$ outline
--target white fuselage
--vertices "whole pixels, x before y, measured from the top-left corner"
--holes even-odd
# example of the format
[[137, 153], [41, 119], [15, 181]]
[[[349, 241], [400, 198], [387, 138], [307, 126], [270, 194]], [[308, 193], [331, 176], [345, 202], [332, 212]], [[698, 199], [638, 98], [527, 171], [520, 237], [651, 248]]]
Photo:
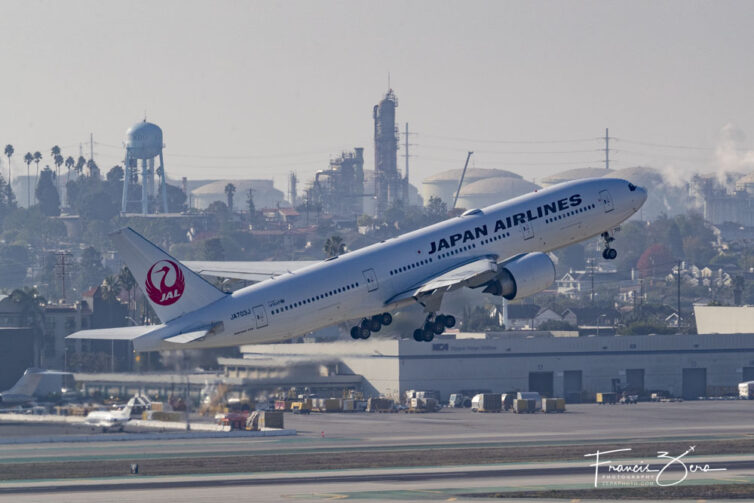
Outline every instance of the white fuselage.
[[390, 239], [242, 289], [206, 307], [172, 321], [163, 329], [146, 337], [160, 338], [165, 332], [176, 333], [176, 326], [182, 333], [209, 324], [222, 324], [212, 335], [201, 341], [180, 347], [215, 347], [286, 340], [335, 323], [371, 316], [398, 307], [390, 300], [433, 277], [480, 257], [493, 257], [500, 262], [520, 254], [537, 251], [546, 252], [581, 241], [613, 229], [636, 212], [646, 199], [646, 191], [640, 187], [630, 191], [628, 181], [617, 179], [588, 179], [558, 185], [522, 196]]

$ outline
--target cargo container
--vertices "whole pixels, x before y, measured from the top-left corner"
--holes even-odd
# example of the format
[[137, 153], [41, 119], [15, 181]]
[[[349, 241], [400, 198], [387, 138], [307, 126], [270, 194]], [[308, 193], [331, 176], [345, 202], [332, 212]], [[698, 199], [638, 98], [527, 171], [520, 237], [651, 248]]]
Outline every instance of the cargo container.
[[542, 411], [546, 413], [563, 412], [565, 411], [565, 399], [561, 398], [543, 398], [542, 401]]
[[367, 412], [391, 412], [395, 410], [394, 404], [393, 400], [386, 398], [370, 398], [367, 402], [367, 406], [366, 408]]
[[343, 399], [342, 402], [342, 408], [343, 412], [354, 412], [355, 410], [355, 400], [351, 399]]
[[534, 413], [536, 410], [536, 401], [529, 399], [523, 399], [517, 398], [513, 400], [513, 411], [516, 413]]
[[501, 400], [502, 410], [507, 411], [513, 409], [513, 402], [517, 397], [517, 393], [505, 393], [501, 395]]
[[414, 412], [418, 413], [429, 412], [435, 412], [440, 409], [439, 403], [436, 399], [432, 398], [413, 398], [409, 400], [407, 412]]
[[477, 412], [500, 412], [502, 409], [502, 402], [501, 395], [496, 393], [486, 393], [484, 394], [478, 394], [473, 397], [471, 407], [472, 411]]
[[538, 392], [518, 392], [516, 398], [521, 399], [534, 400], [534, 409], [539, 411], [542, 407], [542, 398]]
[[596, 402], [599, 404], [615, 404], [617, 401], [617, 393], [613, 392], [601, 392], [596, 394]]
[[282, 411], [264, 411], [260, 413], [259, 422], [259, 429], [270, 428], [280, 429], [284, 428], [284, 415]]
[[342, 399], [336, 398], [329, 398], [324, 400], [324, 406], [322, 411], [327, 412], [339, 412], [343, 410]]
[[449, 398], [448, 406], [455, 408], [467, 408], [471, 407], [471, 399], [460, 392], [455, 394], [451, 394]]
[[749, 381], [747, 382], [743, 382], [738, 384], [739, 393], [739, 397], [745, 399], [750, 399], [754, 398], [754, 381]]

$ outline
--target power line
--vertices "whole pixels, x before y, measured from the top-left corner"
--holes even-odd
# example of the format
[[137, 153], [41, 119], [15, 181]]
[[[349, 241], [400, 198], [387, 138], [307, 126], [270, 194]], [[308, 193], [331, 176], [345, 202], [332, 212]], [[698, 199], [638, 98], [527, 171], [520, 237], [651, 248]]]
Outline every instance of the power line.
[[[501, 150], [475, 150], [474, 153], [497, 154], [501, 155], [538, 154], [564, 154], [587, 153], [593, 153], [597, 151], [602, 151], [602, 149], [582, 149], [578, 150], [544, 150], [540, 151], [532, 150], [528, 150], [524, 151], [520, 150], [507, 151]], [[456, 151], [467, 151], [467, 149], [460, 147], [451, 147], [432, 144], [419, 143], [417, 144], [411, 144], [418, 147], [422, 147], [441, 150]]]
[[457, 141], [479, 143], [515, 144], [550, 144], [569, 143], [592, 142], [601, 138], [584, 138], [555, 140], [499, 140], [479, 139], [475, 139], [426, 134], [421, 134], [421, 136], [450, 141]]

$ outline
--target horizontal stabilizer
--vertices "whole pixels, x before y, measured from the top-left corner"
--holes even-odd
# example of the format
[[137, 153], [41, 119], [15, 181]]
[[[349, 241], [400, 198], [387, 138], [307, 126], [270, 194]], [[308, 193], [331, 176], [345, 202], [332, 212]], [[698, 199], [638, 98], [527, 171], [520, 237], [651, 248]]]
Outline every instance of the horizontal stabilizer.
[[148, 334], [164, 327], [166, 325], [148, 325], [144, 326], [133, 326], [85, 330], [75, 332], [67, 336], [66, 339], [82, 339], [105, 340], [133, 340]]

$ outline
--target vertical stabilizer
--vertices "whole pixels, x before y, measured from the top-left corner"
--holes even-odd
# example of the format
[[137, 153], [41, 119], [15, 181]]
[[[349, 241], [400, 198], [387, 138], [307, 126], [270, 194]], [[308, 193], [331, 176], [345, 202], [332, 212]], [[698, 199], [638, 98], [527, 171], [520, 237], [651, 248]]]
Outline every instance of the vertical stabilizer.
[[39, 371], [35, 371], [29, 368], [13, 386], [11, 389], [5, 392], [10, 395], [27, 395], [32, 396], [38, 387], [43, 375], [41, 369], [36, 369]]
[[111, 237], [121, 257], [125, 262], [139, 286], [149, 300], [150, 304], [162, 322], [168, 322], [185, 314], [204, 307], [226, 296], [226, 294], [218, 289], [132, 229], [125, 228], [112, 233]]

